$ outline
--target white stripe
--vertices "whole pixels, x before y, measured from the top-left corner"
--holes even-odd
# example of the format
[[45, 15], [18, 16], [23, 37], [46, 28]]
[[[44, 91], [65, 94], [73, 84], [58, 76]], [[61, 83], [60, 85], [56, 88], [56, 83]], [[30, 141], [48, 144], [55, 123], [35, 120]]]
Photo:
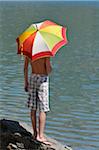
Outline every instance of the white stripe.
[[40, 27], [43, 23], [42, 21], [41, 23], [39, 23], [33, 24], [34, 27], [39, 29]]
[[32, 49], [32, 56], [40, 52], [49, 51], [49, 49], [47, 45], [43, 39], [40, 33], [38, 32], [37, 32], [34, 42]]

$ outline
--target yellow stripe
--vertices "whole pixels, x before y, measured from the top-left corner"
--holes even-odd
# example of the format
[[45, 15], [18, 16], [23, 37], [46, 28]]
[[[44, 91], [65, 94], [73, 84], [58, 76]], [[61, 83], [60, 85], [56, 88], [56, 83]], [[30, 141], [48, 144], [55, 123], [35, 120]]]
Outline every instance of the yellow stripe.
[[19, 37], [20, 45], [32, 34], [36, 31], [36, 29], [32, 24], [28, 29], [23, 32]]
[[53, 34], [59, 37], [60, 38], [62, 38], [62, 26], [54, 25], [50, 25], [52, 26], [48, 26], [42, 29], [39, 30], [41, 31]]

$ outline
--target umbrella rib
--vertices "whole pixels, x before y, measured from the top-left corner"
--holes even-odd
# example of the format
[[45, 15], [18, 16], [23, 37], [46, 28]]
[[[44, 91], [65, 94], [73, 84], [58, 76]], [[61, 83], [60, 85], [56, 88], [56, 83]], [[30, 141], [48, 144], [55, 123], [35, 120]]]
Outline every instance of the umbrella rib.
[[50, 49], [49, 45], [41, 34], [40, 32], [39, 32], [43, 39], [49, 49], [50, 51]]
[[[50, 48], [48, 44], [41, 34], [40, 33], [39, 31], [37, 32], [41, 35], [42, 39], [46, 45], [46, 46], [50, 51]], [[35, 39], [36, 37], [37, 36], [38, 36], [36, 33]], [[33, 43], [32, 50], [34, 46], [34, 45]], [[35, 41], [34, 40], [34, 42], [35, 42]]]

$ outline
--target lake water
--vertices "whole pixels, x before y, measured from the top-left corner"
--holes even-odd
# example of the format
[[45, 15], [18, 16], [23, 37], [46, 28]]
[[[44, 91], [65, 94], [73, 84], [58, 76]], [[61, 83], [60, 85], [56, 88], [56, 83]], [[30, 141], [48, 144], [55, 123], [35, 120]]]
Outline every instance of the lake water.
[[11, 119], [18, 121], [24, 122], [31, 125], [28, 108], [26, 107], [27, 95], [24, 91], [23, 64], [23, 60], [17, 54], [17, 49], [15, 40], [18, 35], [31, 24], [35, 22], [39, 22], [48, 19], [54, 21], [67, 27], [68, 29], [68, 38], [69, 42], [67, 46], [62, 47], [57, 54], [55, 58], [51, 59], [53, 70], [52, 74], [50, 76], [50, 101], [51, 111], [47, 114], [46, 130], [46, 134], [51, 137], [59, 141], [63, 144], [71, 145], [74, 150], [99, 150], [99, 2], [78, 2], [46, 2], [48, 3], [42, 2], [0, 2], [0, 75], [0, 118], [4, 118]]

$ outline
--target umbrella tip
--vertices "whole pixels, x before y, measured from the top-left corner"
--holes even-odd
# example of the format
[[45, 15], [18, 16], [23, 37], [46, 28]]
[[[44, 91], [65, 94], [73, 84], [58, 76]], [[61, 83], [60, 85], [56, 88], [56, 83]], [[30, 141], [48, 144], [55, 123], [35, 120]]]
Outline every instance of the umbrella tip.
[[39, 31], [38, 28], [37, 23], [36, 25], [37, 31]]

